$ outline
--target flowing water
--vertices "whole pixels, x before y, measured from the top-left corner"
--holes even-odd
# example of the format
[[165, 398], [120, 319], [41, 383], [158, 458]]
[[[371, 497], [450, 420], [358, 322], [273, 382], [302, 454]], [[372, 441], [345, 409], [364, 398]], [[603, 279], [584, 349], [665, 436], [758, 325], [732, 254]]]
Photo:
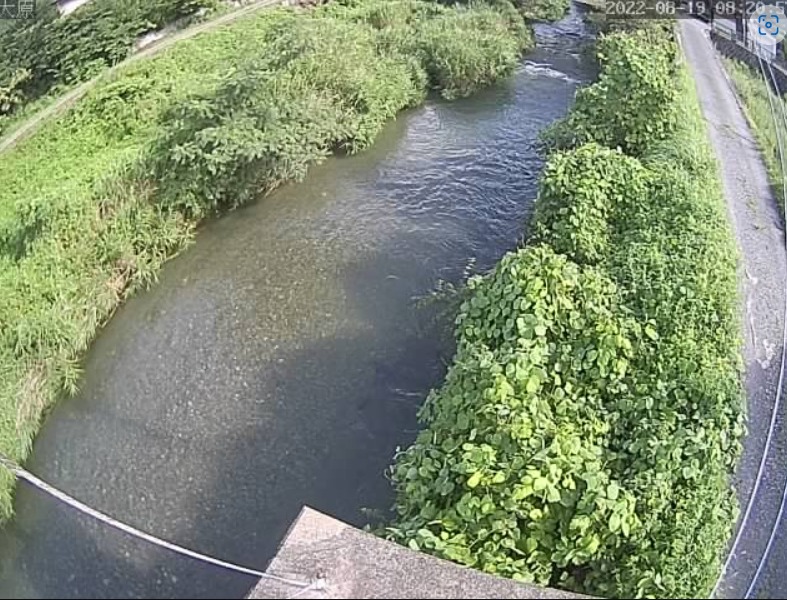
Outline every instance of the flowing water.
[[[449, 103], [437, 100], [406, 113], [389, 126], [372, 149], [355, 157], [332, 159], [312, 170], [304, 183], [286, 186], [263, 200], [208, 224], [198, 235], [196, 244], [164, 268], [158, 285], [127, 302], [101, 334], [84, 362], [85, 372], [78, 397], [63, 401], [51, 414], [36, 443], [29, 469], [90, 505], [139, 528], [192, 549], [262, 570], [288, 527], [304, 503], [359, 526], [392, 504], [392, 489], [383, 475], [397, 448], [411, 442], [417, 427], [416, 412], [430, 388], [440, 384], [452, 350], [445, 333], [448, 323], [432, 305], [415, 302], [442, 281], [460, 282], [466, 270], [484, 271], [522, 239], [543, 162], [536, 149], [537, 132], [567, 111], [578, 84], [593, 77], [592, 61], [583, 49], [590, 37], [575, 11], [560, 24], [537, 26], [539, 45], [510, 80], [465, 100]], [[14, 521], [0, 536], [0, 594], [4, 597], [241, 597], [256, 581], [155, 548], [95, 522], [20, 483]]]

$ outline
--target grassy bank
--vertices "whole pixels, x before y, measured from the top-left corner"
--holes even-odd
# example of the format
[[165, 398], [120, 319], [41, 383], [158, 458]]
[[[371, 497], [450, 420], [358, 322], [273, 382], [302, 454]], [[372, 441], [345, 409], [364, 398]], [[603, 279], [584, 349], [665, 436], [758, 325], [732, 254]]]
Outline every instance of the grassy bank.
[[[431, 88], [450, 98], [459, 97], [510, 73], [533, 38], [520, 13], [506, 0], [451, 6], [420, 0], [352, 0], [305, 12], [278, 9], [253, 14], [232, 24], [181, 43], [153, 60], [134, 64], [93, 88], [71, 111], [4, 155], [0, 165], [0, 452], [16, 460], [25, 460], [45, 412], [61, 394], [74, 391], [79, 375], [79, 360], [98, 330], [125, 297], [154, 280], [160, 265], [188, 243], [200, 218], [255, 197], [285, 181], [303, 177], [309, 165], [335, 152], [356, 152], [371, 144], [385, 122], [400, 110], [421, 103]], [[0, 518], [10, 517], [13, 481], [0, 471]]]
[[728, 479], [739, 453], [743, 409], [735, 251], [718, 176], [692, 82], [669, 32], [654, 30], [613, 34], [599, 41], [600, 81], [581, 91], [570, 115], [547, 134], [554, 148], [545, 167], [529, 239], [523, 248], [507, 255], [489, 275], [473, 279], [456, 322], [457, 352], [443, 386], [430, 395], [421, 413], [425, 428], [413, 445], [397, 457], [392, 473], [397, 490], [397, 518], [387, 535], [411, 546], [492, 573], [605, 597], [706, 597], [716, 580], [738, 508]]
[[[784, 174], [779, 151], [778, 135], [782, 137], [785, 152], [787, 156], [787, 125], [783, 117], [783, 113], [785, 100], [772, 92], [761, 75], [752, 70], [748, 66], [734, 60], [724, 59], [725, 68], [733, 81], [765, 161], [770, 181], [774, 188], [776, 197], [782, 206], [784, 205], [783, 180]], [[776, 123], [771, 111], [775, 112]]]
[[[0, 134], [9, 132], [24, 119], [52, 101], [66, 90], [97, 75], [128, 57], [132, 52], [134, 44], [141, 36], [175, 23], [182, 27], [189, 23], [230, 9], [222, 0], [93, 0], [65, 17], [61, 18], [53, 0], [37, 0], [33, 19], [0, 20], [0, 34], [3, 40], [3, 51], [0, 55]], [[569, 0], [511, 0], [526, 19], [557, 20], [568, 11]], [[470, 3], [474, 0], [444, 0], [443, 4]], [[332, 0], [340, 4], [353, 4], [342, 0]]]

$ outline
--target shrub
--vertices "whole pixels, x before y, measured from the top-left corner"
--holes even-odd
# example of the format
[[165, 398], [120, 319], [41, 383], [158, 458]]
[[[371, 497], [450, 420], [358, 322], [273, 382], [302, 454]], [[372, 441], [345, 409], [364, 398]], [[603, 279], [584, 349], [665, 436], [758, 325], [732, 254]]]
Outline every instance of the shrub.
[[268, 55], [252, 61], [227, 77], [215, 92], [194, 98], [165, 114], [161, 124], [165, 131], [151, 150], [151, 169], [161, 188], [161, 199], [198, 216], [224, 205], [237, 205], [286, 181], [303, 179], [310, 164], [326, 158], [334, 148], [343, 148], [353, 153], [371, 144], [385, 123], [400, 110], [424, 99], [424, 81], [417, 81], [410, 64], [377, 54], [372, 29], [333, 19], [303, 17], [290, 19], [271, 31]]
[[414, 29], [423, 21], [444, 13], [445, 9], [440, 3], [421, 0], [390, 0], [386, 2], [370, 2], [366, 0], [344, 0], [330, 3], [324, 8], [326, 13], [344, 20], [365, 23], [378, 30], [393, 29]]
[[473, 10], [454, 9], [424, 23], [418, 30], [418, 46], [422, 49], [424, 65], [433, 86], [442, 91], [443, 96], [450, 99], [469, 95], [479, 88], [508, 75], [512, 72], [524, 47], [530, 44], [530, 35], [521, 19], [509, 13], [508, 19], [502, 18], [500, 12], [492, 8], [481, 7]]
[[569, 0], [515, 0], [525, 18], [539, 20], [554, 21], [563, 17], [568, 10], [570, 4]]
[[609, 223], [612, 213], [624, 202], [635, 204], [642, 202], [647, 180], [646, 173], [638, 161], [619, 152], [595, 145], [588, 145], [575, 151], [553, 155], [547, 164], [541, 179], [541, 187], [532, 226], [532, 239], [548, 243], [558, 252], [568, 255], [581, 264], [595, 264], [608, 256], [610, 239]]
[[578, 91], [575, 106], [569, 117], [553, 126], [544, 136], [553, 147], [569, 147], [592, 141], [614, 148], [618, 147], [635, 156], [643, 155], [648, 145], [665, 139], [676, 130], [677, 121], [677, 88], [675, 84], [675, 64], [676, 46], [672, 38], [656, 28], [625, 33], [614, 33], [601, 38], [597, 46], [601, 71], [598, 82]]
[[345, 5], [337, 5], [330, 10], [351, 19], [366, 23], [378, 30], [378, 43], [385, 52], [417, 58], [428, 74], [431, 87], [440, 91], [448, 99], [469, 95], [478, 89], [510, 74], [517, 64], [522, 51], [533, 44], [532, 34], [521, 15], [509, 0], [477, 0], [468, 4], [458, 3], [449, 8], [438, 3], [418, 0], [392, 0], [386, 3], [355, 1]]
[[533, 246], [506, 256], [489, 276], [470, 281], [471, 297], [462, 307], [457, 323], [458, 351], [443, 387], [430, 396], [421, 412], [427, 426], [413, 445], [398, 458], [392, 476], [399, 492], [397, 525], [392, 534], [411, 545], [495, 574], [546, 584], [556, 584], [562, 571], [564, 583], [570, 569], [585, 565], [605, 548], [618, 546], [640, 526], [634, 511], [637, 501], [605, 467], [612, 457], [604, 447], [609, 430], [603, 405], [626, 395], [625, 379], [629, 362], [641, 337], [640, 327], [618, 309], [615, 285], [602, 272], [575, 264], [545, 246]]

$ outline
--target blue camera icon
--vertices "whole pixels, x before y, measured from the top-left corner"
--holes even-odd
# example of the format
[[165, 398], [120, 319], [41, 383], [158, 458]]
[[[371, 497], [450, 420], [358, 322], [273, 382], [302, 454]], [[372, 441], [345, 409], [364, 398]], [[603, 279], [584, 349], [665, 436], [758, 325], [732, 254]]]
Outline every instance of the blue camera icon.
[[762, 36], [777, 36], [780, 32], [780, 19], [778, 15], [770, 14], [763, 14], [758, 16], [758, 33]]

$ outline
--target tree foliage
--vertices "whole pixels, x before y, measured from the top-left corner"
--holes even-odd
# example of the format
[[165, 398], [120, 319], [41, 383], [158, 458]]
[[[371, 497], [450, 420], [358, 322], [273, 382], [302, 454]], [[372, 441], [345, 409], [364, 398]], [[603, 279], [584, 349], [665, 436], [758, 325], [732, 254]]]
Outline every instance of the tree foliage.
[[29, 74], [20, 89], [25, 100], [36, 99], [58, 85], [69, 85], [83, 81], [105, 68], [115, 64], [128, 56], [136, 39], [140, 36], [169, 24], [180, 18], [193, 15], [201, 9], [214, 6], [216, 0], [93, 0], [65, 17], [59, 16], [53, 2], [45, 0], [37, 2], [35, 18], [11, 21], [0, 34], [2, 38], [2, 51], [0, 55], [0, 87], [8, 87], [20, 69]]

